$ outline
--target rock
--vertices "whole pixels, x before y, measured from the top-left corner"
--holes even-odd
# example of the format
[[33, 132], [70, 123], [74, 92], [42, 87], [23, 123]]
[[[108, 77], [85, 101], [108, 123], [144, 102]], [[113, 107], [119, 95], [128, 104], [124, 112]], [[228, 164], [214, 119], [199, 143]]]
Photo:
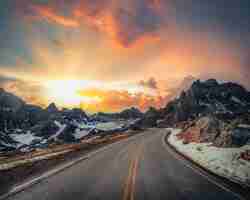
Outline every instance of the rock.
[[72, 124], [68, 124], [61, 134], [58, 137], [58, 139], [63, 140], [65, 142], [75, 142], [76, 140], [73, 134], [77, 128], [78, 127]]
[[57, 108], [55, 103], [53, 103], [49, 104], [49, 105], [46, 109], [47, 111], [51, 113], [55, 113], [58, 112], [58, 108]]
[[188, 143], [192, 142], [201, 143], [205, 142], [208, 143], [212, 143], [216, 146], [223, 147], [228, 147], [232, 144], [231, 139], [231, 133], [224, 128], [226, 127], [225, 123], [213, 116], [205, 116], [207, 117], [202, 117], [198, 119], [195, 123], [191, 123], [191, 122], [186, 124], [183, 132], [178, 135], [179, 139], [183, 139], [184, 141]]
[[12, 151], [16, 149], [17, 142], [13, 140], [10, 136], [9, 137], [6, 133], [0, 132], [0, 152], [3, 151]]
[[167, 104], [167, 106], [162, 110], [162, 114], [164, 117], [168, 116], [168, 120], [173, 123], [177, 123], [183, 121], [192, 120], [201, 116], [205, 116], [211, 114], [220, 117], [221, 120], [231, 120], [239, 117], [240, 116], [249, 114], [250, 106], [250, 96], [248, 91], [247, 91], [241, 86], [235, 83], [224, 83], [220, 84], [214, 79], [209, 79], [209, 80], [202, 82], [198, 80], [194, 82], [190, 88], [186, 92], [182, 92], [180, 96], [176, 99]]
[[38, 122], [45, 121], [48, 119], [50, 114], [45, 110], [38, 106], [33, 105], [29, 104], [25, 104], [22, 108], [20, 108], [16, 114], [15, 119], [19, 125], [17, 126], [20, 128], [26, 128], [31, 127], [37, 124]]
[[204, 83], [209, 87], [215, 87], [219, 85], [216, 79], [209, 79]]
[[232, 132], [232, 141], [233, 145], [240, 146], [246, 145], [246, 144], [250, 142], [250, 126], [248, 125], [240, 125], [236, 127]]
[[49, 121], [41, 122], [36, 125], [35, 126], [31, 128], [31, 131], [35, 133], [36, 136], [39, 136], [44, 138], [48, 138], [52, 135], [56, 133], [59, 129], [59, 127], [53, 122], [55, 121], [50, 120]]
[[142, 118], [143, 116], [143, 114], [139, 109], [132, 107], [128, 109], [126, 109], [117, 114], [117, 118], [118, 117], [122, 119], [131, 119]]
[[65, 119], [72, 120], [81, 121], [87, 119], [88, 119], [88, 117], [86, 113], [82, 110], [78, 108], [74, 108], [70, 110], [68, 109], [63, 111], [63, 113], [62, 113]]
[[21, 108], [25, 103], [22, 99], [12, 94], [7, 92], [3, 89], [1, 87], [0, 92], [0, 110], [6, 111], [10, 111], [15, 112]]
[[92, 116], [92, 119], [99, 121], [105, 122], [116, 119], [134, 119], [141, 118], [143, 117], [143, 113], [138, 109], [133, 107], [126, 109], [118, 113], [106, 113], [100, 112]]
[[150, 107], [143, 116], [140, 121], [138, 121], [137, 125], [144, 128], [156, 127], [157, 126], [157, 122], [160, 118], [160, 114], [159, 111], [152, 107]]

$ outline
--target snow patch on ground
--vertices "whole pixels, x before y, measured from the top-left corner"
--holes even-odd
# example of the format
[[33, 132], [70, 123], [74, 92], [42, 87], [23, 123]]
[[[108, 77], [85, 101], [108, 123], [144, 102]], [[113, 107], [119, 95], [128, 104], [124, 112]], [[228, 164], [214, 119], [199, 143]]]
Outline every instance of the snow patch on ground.
[[58, 127], [60, 129], [56, 132], [57, 133], [53, 135], [48, 139], [57, 139], [57, 138], [64, 130], [67, 126], [65, 125], [67, 124], [60, 124], [59, 122], [55, 121], [55, 123]]
[[209, 170], [219, 175], [230, 179], [234, 181], [239, 182], [250, 185], [250, 162], [242, 159], [240, 157], [241, 152], [245, 152], [246, 150], [250, 150], [250, 145], [246, 145], [242, 147], [238, 148], [219, 148], [215, 147], [208, 143], [195, 143], [183, 144], [183, 141], [178, 139], [176, 135], [182, 131], [179, 129], [171, 129], [172, 132], [167, 141], [177, 149], [177, 150]]
[[86, 136], [90, 133], [90, 130], [83, 130], [81, 131], [77, 131], [74, 133], [74, 137], [77, 139], [80, 139]]
[[121, 128], [121, 123], [115, 122], [107, 122], [103, 123], [99, 123], [96, 125], [96, 129], [104, 131], [107, 131], [116, 129]]
[[31, 144], [33, 140], [37, 139], [39, 140], [42, 138], [32, 135], [32, 133], [28, 131], [27, 133], [23, 134], [10, 134], [10, 136], [11, 138], [19, 143], [27, 145], [30, 145]]
[[241, 101], [241, 100], [234, 96], [231, 97], [232, 101], [233, 101], [239, 104], [244, 106], [246, 104]]

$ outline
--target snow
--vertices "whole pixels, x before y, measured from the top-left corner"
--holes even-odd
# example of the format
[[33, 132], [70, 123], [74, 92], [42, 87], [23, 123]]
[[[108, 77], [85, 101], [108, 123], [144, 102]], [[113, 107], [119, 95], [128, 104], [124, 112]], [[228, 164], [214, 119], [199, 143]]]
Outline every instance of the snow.
[[219, 175], [230, 179], [236, 182], [244, 183], [245, 184], [250, 185], [250, 162], [242, 159], [240, 157], [241, 152], [245, 152], [246, 150], [250, 150], [250, 145], [246, 145], [242, 147], [238, 148], [220, 148], [212, 146], [210, 143], [195, 143], [183, 144], [183, 141], [178, 139], [176, 136], [182, 130], [178, 129], [171, 129], [172, 132], [167, 141], [177, 149], [177, 150], [209, 170]]
[[231, 100], [239, 104], [244, 106], [246, 104], [244, 103], [236, 97], [234, 95], [233, 97], [232, 95]]
[[15, 148], [15, 145], [14, 145], [7, 143], [3, 142], [5, 141], [0, 141], [0, 145], [2, 145], [6, 147], [11, 147]]
[[241, 128], [250, 129], [250, 125], [246, 124], [240, 124], [236, 127]]
[[30, 145], [31, 144], [33, 140], [38, 139], [40, 140], [42, 138], [32, 135], [32, 134], [29, 130], [27, 133], [21, 134], [10, 134], [10, 136], [11, 138], [19, 143], [27, 145]]
[[115, 130], [113, 129], [121, 128], [121, 123], [115, 122], [106, 122], [104, 123], [99, 123], [96, 125], [96, 129], [98, 129], [104, 131]]
[[76, 139], [80, 139], [84, 137], [85, 136], [87, 136], [90, 132], [90, 130], [81, 130], [83, 131], [78, 131], [75, 133], [74, 134], [74, 135]]
[[65, 125], [67, 124], [62, 124], [56, 121], [55, 120], [55, 124], [59, 127], [59, 130], [55, 133], [57, 134], [52, 135], [49, 139], [57, 139], [57, 138], [64, 130], [67, 126]]

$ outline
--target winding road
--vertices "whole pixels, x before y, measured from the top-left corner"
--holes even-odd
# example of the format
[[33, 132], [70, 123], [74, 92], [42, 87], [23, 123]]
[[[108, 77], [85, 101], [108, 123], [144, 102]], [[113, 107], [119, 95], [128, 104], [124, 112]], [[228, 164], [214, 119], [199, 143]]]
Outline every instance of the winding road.
[[207, 200], [229, 200], [246, 199], [219, 183], [208, 177], [192, 167], [176, 156], [174, 152], [165, 144], [164, 137], [167, 132], [163, 129], [151, 129], [139, 134], [108, 146], [92, 156], [40, 182], [14, 195], [12, 195], [7, 199], [16, 200], [108, 200], [112, 199], [119, 200]]

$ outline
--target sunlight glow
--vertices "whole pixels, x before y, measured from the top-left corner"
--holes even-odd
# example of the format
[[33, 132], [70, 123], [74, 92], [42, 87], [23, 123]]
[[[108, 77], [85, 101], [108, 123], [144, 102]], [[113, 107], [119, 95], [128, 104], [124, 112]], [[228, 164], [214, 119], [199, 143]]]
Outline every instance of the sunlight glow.
[[90, 104], [95, 103], [101, 101], [100, 97], [92, 96], [84, 96], [80, 94], [80, 91], [85, 88], [91, 87], [92, 86], [96, 84], [90, 81], [80, 80], [50, 80], [45, 83], [49, 99], [54, 102], [55, 102], [60, 106], [64, 106], [69, 107], [74, 106], [78, 106], [83, 103]]

